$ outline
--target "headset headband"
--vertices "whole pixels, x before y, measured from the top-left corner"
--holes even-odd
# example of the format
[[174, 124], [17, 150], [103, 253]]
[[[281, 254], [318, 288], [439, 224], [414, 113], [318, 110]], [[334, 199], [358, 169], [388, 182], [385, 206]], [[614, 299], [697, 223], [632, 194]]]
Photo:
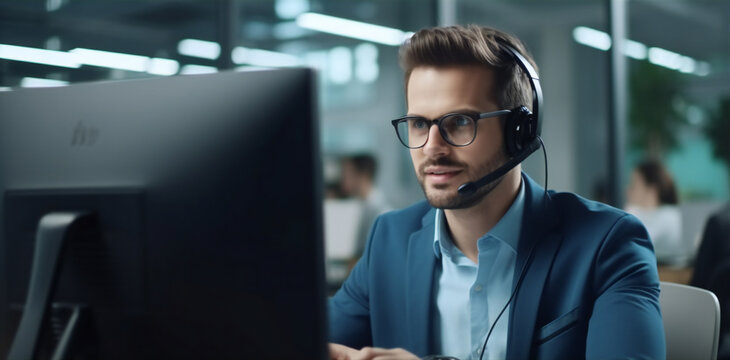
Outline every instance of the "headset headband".
[[533, 102], [531, 111], [535, 119], [535, 122], [537, 126], [536, 134], [539, 134], [542, 124], [540, 117], [540, 109], [542, 108], [543, 100], [541, 88], [538, 75], [533, 66], [524, 57], [519, 51], [508, 45], [503, 45], [513, 57], [518, 65], [528, 77], [533, 94]]

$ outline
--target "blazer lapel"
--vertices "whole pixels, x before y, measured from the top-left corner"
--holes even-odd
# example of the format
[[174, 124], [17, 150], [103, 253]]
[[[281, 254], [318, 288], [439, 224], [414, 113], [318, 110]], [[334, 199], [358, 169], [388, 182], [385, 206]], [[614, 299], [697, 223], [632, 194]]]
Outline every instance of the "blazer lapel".
[[407, 257], [406, 276], [407, 281], [405, 294], [410, 305], [406, 309], [406, 320], [409, 325], [411, 349], [417, 354], [424, 355], [433, 352], [432, 339], [433, 329], [432, 316], [433, 282], [436, 260], [433, 248], [435, 210], [431, 209], [422, 219], [423, 227], [418, 231], [412, 233], [409, 240]]
[[544, 190], [524, 174], [523, 179], [526, 183], [526, 200], [520, 241], [518, 247], [518, 257], [516, 263], [514, 278], [516, 282], [521, 274], [523, 267], [527, 264], [523, 280], [518, 289], [511, 307], [507, 349], [507, 359], [530, 359], [540, 301], [545, 281], [562, 239], [560, 235], [554, 230], [557, 220], [554, 209], [549, 209], [550, 201], [546, 199]]

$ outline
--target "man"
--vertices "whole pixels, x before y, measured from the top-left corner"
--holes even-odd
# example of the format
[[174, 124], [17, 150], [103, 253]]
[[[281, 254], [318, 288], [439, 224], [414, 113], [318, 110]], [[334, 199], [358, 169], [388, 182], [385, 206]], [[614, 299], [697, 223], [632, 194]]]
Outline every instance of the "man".
[[[536, 134], [528, 144], [515, 145], [535, 127], [534, 116], [511, 117], [522, 112], [520, 106], [536, 106], [531, 93], [539, 94], [539, 87], [528, 81], [525, 62], [518, 63], [520, 55], [529, 60], [523, 45], [517, 39], [495, 29], [473, 26], [425, 29], [420, 31], [401, 47], [401, 62], [405, 71], [408, 116], [394, 121], [400, 141], [409, 148], [416, 175], [428, 201], [380, 216], [373, 225], [365, 252], [346, 282], [329, 303], [331, 354], [333, 359], [412, 359], [431, 354], [442, 354], [464, 359], [665, 358], [664, 334], [658, 300], [659, 284], [655, 259], [647, 233], [636, 218], [621, 211], [568, 193], [547, 192], [522, 172], [520, 165], [512, 166], [535, 149]], [[492, 181], [490, 175], [506, 168], [510, 170]]]

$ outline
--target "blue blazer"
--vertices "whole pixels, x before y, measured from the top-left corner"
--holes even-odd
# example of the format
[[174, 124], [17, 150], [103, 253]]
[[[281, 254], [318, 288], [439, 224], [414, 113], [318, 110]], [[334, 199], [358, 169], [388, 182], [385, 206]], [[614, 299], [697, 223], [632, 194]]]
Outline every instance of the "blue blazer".
[[[518, 279], [523, 266], [528, 262], [523, 281], [511, 303], [507, 344], [507, 359], [613, 359], [624, 358], [665, 359], [665, 342], [659, 302], [659, 283], [655, 257], [646, 230], [636, 218], [612, 207], [584, 199], [574, 194], [549, 192], [549, 198], [540, 186], [523, 174], [525, 185], [525, 204], [514, 278]], [[433, 324], [434, 304], [433, 283], [437, 268], [441, 266], [433, 251], [435, 210], [425, 200], [405, 209], [381, 215], [374, 223], [363, 256], [341, 288], [328, 302], [330, 341], [354, 347], [373, 346], [388, 348], [403, 348], [419, 356], [435, 353]]]

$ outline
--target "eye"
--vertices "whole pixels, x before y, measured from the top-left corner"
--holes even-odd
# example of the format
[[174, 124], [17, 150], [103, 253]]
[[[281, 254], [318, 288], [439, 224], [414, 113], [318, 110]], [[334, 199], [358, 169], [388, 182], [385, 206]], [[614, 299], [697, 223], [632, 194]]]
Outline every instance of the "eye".
[[424, 129], [429, 127], [428, 121], [424, 119], [410, 119], [409, 122], [410, 123], [412, 128], [417, 129]]
[[443, 126], [447, 129], [451, 131], [461, 130], [473, 127], [473, 120], [469, 117], [464, 115], [460, 115], [456, 114], [458, 115], [453, 115], [446, 118], [443, 122]]
[[458, 127], [463, 127], [468, 126], [470, 125], [472, 121], [469, 117], [465, 116], [459, 116], [454, 119], [454, 125]]

